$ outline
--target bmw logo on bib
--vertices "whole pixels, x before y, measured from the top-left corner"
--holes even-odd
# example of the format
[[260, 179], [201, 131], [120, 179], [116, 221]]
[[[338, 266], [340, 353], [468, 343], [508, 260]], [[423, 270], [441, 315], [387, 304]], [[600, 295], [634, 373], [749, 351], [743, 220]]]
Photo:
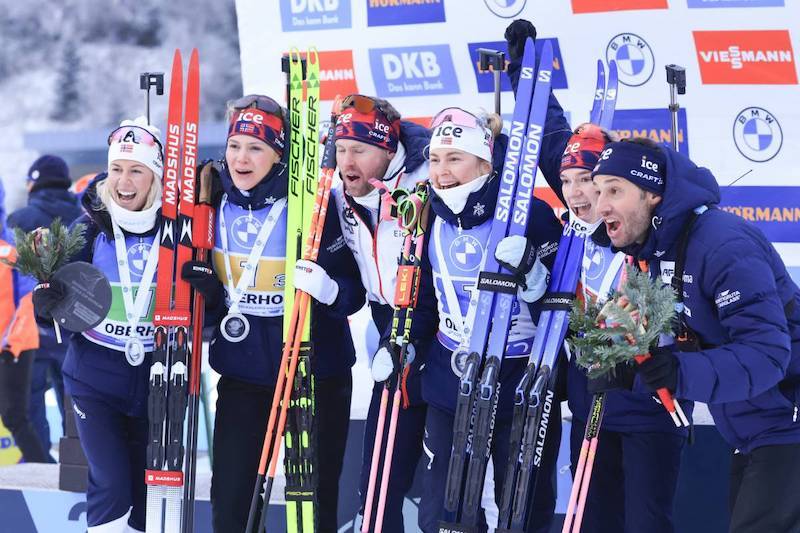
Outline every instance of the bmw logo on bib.
[[450, 260], [455, 267], [462, 271], [469, 272], [479, 268], [483, 259], [484, 251], [482, 244], [478, 239], [471, 235], [464, 234], [455, 238], [452, 242], [449, 249]]
[[259, 220], [249, 215], [244, 215], [235, 219], [232, 225], [232, 229], [231, 234], [237, 245], [248, 249], [252, 248], [262, 224]]
[[612, 38], [607, 46], [606, 55], [606, 61], [615, 60], [618, 68], [619, 76], [619, 81], [628, 86], [640, 86], [647, 82], [653, 75], [655, 64], [654, 54], [646, 41], [637, 35], [630, 33], [622, 33]]
[[128, 262], [131, 273], [132, 273], [141, 278], [144, 273], [145, 266], [152, 246], [148, 243], [136, 243], [128, 249]]
[[748, 107], [739, 113], [734, 121], [733, 132], [734, 141], [739, 152], [746, 158], [755, 162], [765, 162], [770, 160], [778, 154], [782, 146], [783, 136], [781, 127], [774, 115], [761, 107]]
[[605, 273], [605, 255], [602, 248], [597, 245], [588, 238], [585, 245], [586, 247], [583, 260], [583, 267], [585, 270], [587, 280], [593, 280], [597, 279]]

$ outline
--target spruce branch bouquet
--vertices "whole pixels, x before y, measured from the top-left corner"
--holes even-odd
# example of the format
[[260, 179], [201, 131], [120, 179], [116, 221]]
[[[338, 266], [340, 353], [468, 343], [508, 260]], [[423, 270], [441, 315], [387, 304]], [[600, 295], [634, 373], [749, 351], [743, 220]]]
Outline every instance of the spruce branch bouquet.
[[21, 273], [35, 278], [40, 282], [46, 282], [50, 280], [55, 272], [65, 264], [85, 245], [85, 224], [76, 224], [71, 230], [62, 224], [60, 218], [55, 218], [49, 228], [42, 227], [28, 233], [19, 228], [14, 228], [17, 256], [15, 263], [4, 261], [8, 265], [16, 269]]
[[[86, 244], [84, 224], [77, 224], [70, 229], [65, 226], [59, 218], [55, 218], [49, 227], [40, 227], [29, 233], [24, 232], [21, 228], [15, 228], [14, 232], [15, 236], [16, 258], [14, 263], [3, 259], [4, 263], [14, 268], [23, 274], [34, 278], [40, 283], [46, 283], [50, 282], [54, 274], [72, 258]], [[60, 327], [54, 318], [53, 322], [57, 341], [61, 343]]]
[[571, 311], [570, 328], [575, 333], [569, 340], [580, 366], [587, 369], [589, 378], [597, 378], [613, 371], [617, 364], [631, 362], [638, 356], [648, 354], [651, 348], [657, 345], [659, 334], [670, 333], [675, 315], [675, 295], [671, 287], [628, 265], [624, 273], [625, 279], [620, 288], [612, 294], [605, 303], [593, 299], [585, 303], [576, 300]]

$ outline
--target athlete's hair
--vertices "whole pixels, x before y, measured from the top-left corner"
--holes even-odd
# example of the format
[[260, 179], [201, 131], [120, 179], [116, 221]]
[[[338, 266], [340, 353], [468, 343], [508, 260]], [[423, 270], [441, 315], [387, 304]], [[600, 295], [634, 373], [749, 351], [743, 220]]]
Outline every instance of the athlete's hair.
[[487, 113], [485, 116], [486, 127], [490, 129], [492, 133], [493, 138], [497, 138], [498, 135], [502, 132], [503, 120], [501, 116], [495, 113]]
[[628, 142], [636, 144], [658, 151], [660, 150], [659, 144], [649, 138], [637, 136], [623, 139], [622, 142]]
[[375, 104], [375, 107], [379, 109], [389, 122], [393, 122], [400, 119], [401, 115], [392, 104], [390, 104], [387, 100], [377, 97], [371, 97]]

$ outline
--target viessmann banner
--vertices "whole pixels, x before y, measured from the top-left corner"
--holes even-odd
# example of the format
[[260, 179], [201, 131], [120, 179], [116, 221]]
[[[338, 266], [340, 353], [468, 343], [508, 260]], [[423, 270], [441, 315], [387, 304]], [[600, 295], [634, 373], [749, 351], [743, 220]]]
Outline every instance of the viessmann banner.
[[[617, 114], [613, 126], [622, 136], [644, 135], [661, 142], [670, 142], [669, 90], [665, 80], [665, 65], [675, 63], [687, 68], [687, 94], [680, 97], [678, 144], [696, 163], [711, 168], [723, 189], [723, 207], [757, 224], [775, 243], [791, 268], [800, 269], [800, 131], [800, 99], [796, 47], [800, 41], [800, 4], [779, 0], [356, 0], [237, 0], [244, 90], [283, 98], [285, 87], [279, 57], [294, 45], [302, 50], [314, 45], [320, 52], [324, 115], [335, 95], [356, 92], [388, 98], [403, 115], [423, 121], [443, 107], [454, 104], [469, 109], [493, 109], [493, 75], [478, 71], [477, 48], [505, 49], [504, 30], [514, 18], [527, 18], [537, 26], [540, 43], [549, 39], [554, 46], [554, 90], [574, 126], [587, 119], [595, 84], [596, 60], [617, 61], [620, 79]], [[502, 85], [503, 115], [512, 112], [513, 95], [504, 74]]]

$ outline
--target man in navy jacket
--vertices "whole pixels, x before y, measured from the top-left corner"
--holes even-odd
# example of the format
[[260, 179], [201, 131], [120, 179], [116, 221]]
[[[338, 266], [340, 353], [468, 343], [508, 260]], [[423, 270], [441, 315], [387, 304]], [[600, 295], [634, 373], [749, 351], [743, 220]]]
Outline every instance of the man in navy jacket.
[[686, 342], [652, 350], [652, 358], [639, 367], [639, 377], [648, 389], [669, 388], [677, 397], [707, 403], [722, 436], [735, 449], [731, 469], [729, 500], [732, 532], [800, 531], [800, 423], [797, 416], [800, 399], [800, 289], [791, 279], [778, 253], [759, 230], [732, 214], [716, 208], [721, 196], [714, 176], [678, 153], [644, 139], [607, 145], [592, 175], [600, 191], [598, 207], [614, 247], [650, 264], [650, 272], [675, 286], [682, 286], [683, 311], [679, 319], [694, 349], [688, 349]]

